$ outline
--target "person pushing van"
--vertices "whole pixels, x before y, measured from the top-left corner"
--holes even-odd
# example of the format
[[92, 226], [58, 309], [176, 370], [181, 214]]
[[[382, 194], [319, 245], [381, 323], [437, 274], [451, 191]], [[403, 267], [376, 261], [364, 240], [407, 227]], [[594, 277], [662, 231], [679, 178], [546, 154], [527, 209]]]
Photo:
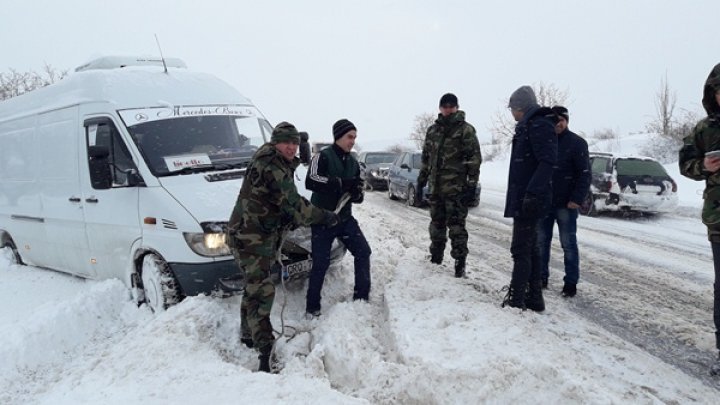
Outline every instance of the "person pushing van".
[[275, 339], [270, 318], [276, 288], [270, 276], [270, 270], [285, 231], [313, 224], [325, 224], [332, 227], [338, 223], [338, 217], [334, 212], [315, 207], [298, 193], [292, 176], [300, 161], [296, 156], [301, 135], [292, 124], [283, 121], [272, 130], [271, 141], [258, 148], [246, 172], [246, 178], [242, 185], [228, 224], [228, 243], [246, 283], [241, 305], [241, 341], [249, 347], [256, 347], [259, 352], [259, 371], [271, 372], [271, 354]]

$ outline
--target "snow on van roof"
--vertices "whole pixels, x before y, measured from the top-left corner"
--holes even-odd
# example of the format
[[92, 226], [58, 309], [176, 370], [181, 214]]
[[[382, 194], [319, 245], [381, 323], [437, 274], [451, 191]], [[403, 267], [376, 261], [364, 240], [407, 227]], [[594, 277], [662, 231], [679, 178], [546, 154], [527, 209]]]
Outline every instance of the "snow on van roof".
[[91, 69], [75, 72], [56, 83], [4, 101], [0, 102], [0, 122], [29, 115], [80, 104], [99, 103], [97, 112], [101, 113], [113, 110], [162, 106], [223, 105], [251, 105], [252, 102], [224, 81], [210, 74], [191, 71], [183, 68], [169, 68], [166, 74], [162, 66], [132, 66], [110, 69]]
[[178, 58], [163, 58], [151, 57], [114, 56], [103, 56], [83, 64], [75, 69], [76, 72], [98, 69], [109, 69], [122, 68], [130, 66], [164, 66], [178, 68], [185, 68], [187, 67], [184, 61]]

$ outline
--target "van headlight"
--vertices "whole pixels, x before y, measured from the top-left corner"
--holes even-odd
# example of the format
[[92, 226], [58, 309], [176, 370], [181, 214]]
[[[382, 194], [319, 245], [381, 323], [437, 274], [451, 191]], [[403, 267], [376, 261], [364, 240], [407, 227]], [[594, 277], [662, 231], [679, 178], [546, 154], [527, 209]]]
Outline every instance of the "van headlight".
[[230, 250], [226, 243], [226, 233], [187, 233], [183, 233], [185, 239], [192, 251], [202, 256], [223, 256], [231, 254]]

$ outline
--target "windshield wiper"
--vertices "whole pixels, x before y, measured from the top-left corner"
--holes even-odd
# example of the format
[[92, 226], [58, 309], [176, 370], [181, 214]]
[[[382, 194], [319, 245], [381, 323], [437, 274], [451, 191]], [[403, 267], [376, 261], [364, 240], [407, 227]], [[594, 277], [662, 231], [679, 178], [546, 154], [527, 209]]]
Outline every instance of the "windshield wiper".
[[187, 174], [204, 172], [211, 171], [215, 171], [228, 170], [233, 168], [233, 166], [228, 164], [222, 163], [217, 164], [205, 164], [186, 167], [171, 173], [176, 174]]

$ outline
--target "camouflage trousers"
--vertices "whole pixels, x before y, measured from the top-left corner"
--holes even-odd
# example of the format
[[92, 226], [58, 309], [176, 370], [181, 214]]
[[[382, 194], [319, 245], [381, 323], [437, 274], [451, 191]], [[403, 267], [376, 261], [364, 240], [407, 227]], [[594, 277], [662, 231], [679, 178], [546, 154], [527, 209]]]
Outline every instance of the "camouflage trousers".
[[451, 240], [451, 256], [455, 259], [467, 257], [468, 251], [467, 245], [468, 241], [468, 233], [465, 226], [468, 212], [468, 207], [461, 203], [459, 195], [431, 195], [429, 199], [431, 221], [429, 227], [429, 231], [431, 242], [430, 249], [430, 253], [443, 253], [446, 245], [448, 233]]
[[236, 262], [245, 280], [245, 291], [242, 298], [240, 313], [241, 313], [241, 335], [252, 335], [253, 345], [261, 351], [273, 345], [275, 339], [270, 317], [275, 295], [275, 287], [270, 277], [270, 270], [274, 261], [274, 257], [255, 255], [250, 255], [246, 253], [233, 251]]

